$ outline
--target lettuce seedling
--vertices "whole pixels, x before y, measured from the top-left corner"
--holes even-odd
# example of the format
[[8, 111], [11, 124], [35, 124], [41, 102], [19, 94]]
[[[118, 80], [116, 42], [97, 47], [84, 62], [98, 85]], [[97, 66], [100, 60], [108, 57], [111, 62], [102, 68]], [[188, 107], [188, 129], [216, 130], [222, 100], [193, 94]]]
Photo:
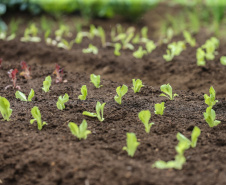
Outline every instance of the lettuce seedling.
[[67, 93], [64, 93], [66, 94], [62, 97], [63, 96], [59, 96], [58, 100], [56, 104], [58, 109], [61, 110], [65, 109], [65, 105], [64, 104], [69, 101], [69, 97]]
[[191, 141], [186, 137], [182, 134], [178, 132], [176, 136], [178, 141], [180, 142], [178, 144], [175, 148], [178, 154], [183, 155], [185, 150], [189, 149], [191, 145]]
[[34, 106], [31, 111], [31, 113], [34, 119], [32, 119], [30, 120], [30, 124], [32, 124], [36, 121], [37, 121], [38, 129], [41, 130], [43, 129], [41, 128], [45, 125], [47, 125], [47, 123], [46, 122], [42, 122], [41, 115], [39, 108], [36, 106]]
[[62, 48], [66, 50], [71, 50], [75, 41], [73, 40], [69, 42], [67, 40], [63, 39], [61, 39], [61, 40], [57, 45], [57, 47]]
[[209, 90], [210, 96], [209, 96], [206, 94], [204, 94], [205, 103], [210, 107], [213, 107], [218, 101], [219, 100], [215, 100], [216, 93], [213, 87], [211, 86]]
[[120, 86], [116, 88], [116, 93], [117, 91], [118, 97], [117, 95], [114, 97], [115, 101], [119, 104], [121, 104], [122, 99], [122, 95], [123, 97], [128, 91], [128, 87], [125, 85], [121, 86], [123, 87]]
[[146, 26], [142, 28], [141, 31], [141, 37], [140, 41], [145, 43], [148, 42], [149, 38], [148, 40], [148, 26], [147, 28]]
[[83, 120], [79, 127], [78, 126], [78, 125], [72, 122], [69, 123], [68, 126], [70, 129], [72, 134], [78, 138], [79, 140], [84, 139], [86, 139], [89, 134], [91, 134], [91, 131], [87, 130], [87, 126], [88, 128], [86, 120]]
[[127, 141], [126, 139], [127, 143], [127, 146], [125, 146], [124, 145], [123, 150], [127, 151], [128, 155], [132, 157], [133, 157], [135, 153], [137, 148], [140, 144], [141, 143], [137, 142], [137, 139], [135, 134], [133, 133], [127, 133]]
[[102, 47], [105, 47], [106, 45], [106, 37], [105, 32], [103, 28], [99, 26], [98, 29], [98, 34], [101, 39]]
[[165, 107], [164, 104], [165, 106], [165, 102], [163, 102], [155, 104], [155, 112], [154, 110], [155, 114], [159, 115], [163, 115]]
[[27, 66], [26, 62], [24, 61], [23, 60], [20, 64], [23, 71], [23, 72], [20, 73], [20, 76], [24, 76], [25, 79], [32, 79], [31, 74], [31, 68]]
[[45, 81], [43, 81], [43, 86], [42, 90], [45, 92], [48, 92], [51, 86], [51, 82], [52, 82], [51, 76], [47, 76], [45, 79]]
[[16, 91], [15, 95], [17, 99], [21, 99], [19, 100], [23, 101], [32, 101], [33, 96], [34, 98], [35, 93], [33, 89], [32, 88], [29, 94], [28, 99], [28, 100], [27, 99], [25, 94], [19, 91]]
[[59, 29], [55, 31], [55, 36], [57, 41], [60, 41], [64, 35], [66, 36], [70, 36], [71, 34], [68, 26], [61, 24], [63, 25], [60, 25]]
[[196, 41], [194, 37], [193, 39], [191, 35], [188, 31], [184, 31], [183, 34], [184, 37], [186, 41], [191, 47], [195, 47], [196, 45]]
[[[174, 100], [174, 97], [179, 96], [178, 94], [172, 94], [172, 88], [169, 83], [167, 84], [165, 84], [160, 87], [160, 88], [163, 93], [161, 94], [160, 95], [160, 96], [164, 96], [170, 99], [170, 100]], [[163, 94], [164, 93], [166, 94]]]
[[204, 48], [206, 50], [206, 54], [205, 56], [207, 60], [213, 60], [215, 57], [216, 50], [219, 46], [219, 40], [217, 38], [213, 37], [211, 38], [205, 42], [205, 44], [201, 47]]
[[140, 92], [140, 89], [145, 85], [143, 85], [141, 80], [140, 79], [134, 80], [136, 79], [132, 79], [133, 87], [131, 88], [135, 91], [133, 92], [136, 93]]
[[0, 96], [0, 111], [4, 120], [8, 121], [11, 119], [9, 119], [12, 113], [12, 109], [10, 109], [10, 105], [9, 101], [5, 98]]
[[202, 48], [198, 48], [196, 52], [197, 65], [200, 66], [205, 66], [206, 65], [205, 56], [205, 52]]
[[55, 82], [58, 83], [62, 83], [62, 82], [66, 83], [68, 81], [66, 80], [63, 81], [63, 75], [64, 69], [63, 68], [59, 68], [61, 67], [57, 64], [56, 63], [55, 69], [53, 73], [54, 74], [56, 75], [56, 79]]
[[197, 126], [195, 126], [192, 132], [191, 139], [191, 147], [194, 148], [196, 147], [197, 142], [199, 135], [200, 137], [201, 131]]
[[100, 75], [91, 74], [90, 76], [90, 80], [92, 80], [89, 82], [92, 82], [96, 88], [99, 88], [103, 86], [104, 85], [100, 85]]
[[97, 117], [99, 121], [102, 121], [100, 122], [104, 121], [103, 115], [104, 111], [104, 107], [106, 103], [101, 104], [100, 102], [97, 102], [96, 107], [96, 113], [92, 113], [87, 111], [84, 111], [83, 114], [84, 115], [91, 117]]
[[84, 36], [85, 37], [91, 38], [90, 37], [90, 33], [88, 32], [78, 32], [76, 38], [75, 39], [75, 43], [80, 44], [82, 41]]
[[89, 47], [85, 49], [82, 50], [83, 53], [92, 53], [96, 55], [97, 53], [98, 55], [98, 48], [91, 44], [89, 44]]
[[138, 44], [140, 41], [140, 34], [138, 32], [132, 40], [133, 45], [134, 44]]
[[212, 127], [216, 126], [222, 122], [214, 119], [216, 119], [216, 114], [214, 110], [213, 111], [212, 107], [208, 107], [206, 110], [206, 112], [204, 112], [204, 118], [210, 127]]
[[9, 76], [9, 78], [11, 78], [12, 83], [13, 81], [13, 85], [9, 85], [4, 88], [6, 89], [10, 87], [13, 87], [15, 89], [19, 89], [20, 90], [21, 89], [20, 86], [17, 86], [16, 83], [17, 80], [16, 75], [18, 72], [18, 70], [16, 69], [12, 70], [14, 69], [12, 69], [7, 72]]
[[138, 50], [134, 52], [133, 51], [133, 56], [136, 58], [140, 59], [144, 57], [143, 56], [147, 54], [147, 51], [142, 49], [144, 48], [141, 46], [139, 46]]
[[[226, 56], [223, 56], [220, 58], [220, 61], [222, 65], [226, 65]], [[1, 64], [0, 65], [1, 66]], [[1, 62], [0, 62], [1, 63]]]
[[156, 46], [154, 42], [150, 40], [151, 41], [146, 42], [146, 49], [148, 53], [150, 53], [157, 48], [156, 47]]
[[130, 33], [125, 35], [127, 36], [123, 39], [121, 39], [122, 43], [122, 47], [123, 49], [127, 49], [134, 50], [134, 46], [130, 43], [129, 43], [133, 37], [134, 35], [134, 33]]
[[151, 116], [151, 112], [148, 110], [144, 110], [140, 112], [139, 112], [138, 116], [142, 123], [144, 124], [146, 133], [150, 133], [151, 126], [155, 124], [152, 122], [153, 123], [149, 123]]
[[35, 24], [31, 24], [30, 27], [26, 28], [24, 32], [24, 36], [20, 39], [22, 43], [23, 42], [40, 42], [41, 40], [41, 38], [37, 36], [38, 34], [38, 29]]
[[87, 94], [87, 89], [86, 85], [83, 85], [81, 89], [81, 91], [82, 95], [80, 95], [77, 97], [81, 100], [86, 100], [86, 99], [88, 92]]
[[121, 55], [120, 51], [121, 47], [122, 47], [120, 43], [116, 43], [115, 45], [114, 43], [115, 50], [114, 51], [114, 55], [119, 56]]

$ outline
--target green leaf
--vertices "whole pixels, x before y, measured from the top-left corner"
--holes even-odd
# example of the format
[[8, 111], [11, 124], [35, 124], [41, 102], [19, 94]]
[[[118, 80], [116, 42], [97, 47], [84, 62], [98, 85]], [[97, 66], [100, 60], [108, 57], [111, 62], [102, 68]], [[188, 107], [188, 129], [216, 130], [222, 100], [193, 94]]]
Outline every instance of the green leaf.
[[136, 151], [136, 150], [140, 143], [138, 142], [137, 141], [136, 135], [133, 133], [127, 133], [127, 146], [125, 146], [124, 145], [123, 150], [127, 151], [128, 155], [132, 157], [133, 157]]
[[87, 89], [86, 85], [83, 85], [81, 89], [81, 91], [82, 95], [80, 95], [77, 97], [81, 100], [86, 100], [86, 99], [88, 92], [87, 94]]
[[132, 79], [133, 87], [132, 88], [134, 91], [134, 93], [140, 92], [140, 89], [145, 85], [143, 85], [141, 80], [140, 79], [134, 80], [136, 79]]
[[91, 131], [87, 130], [87, 126], [88, 128], [86, 120], [83, 120], [81, 125], [78, 128], [77, 124], [76, 124], [72, 122], [69, 123], [68, 126], [70, 129], [72, 134], [78, 138], [79, 140], [84, 139], [86, 139], [89, 134], [91, 134]]
[[146, 44], [146, 49], [148, 53], [150, 53], [157, 48], [156, 47], [156, 46], [154, 42], [152, 41], [148, 41]]
[[82, 52], [85, 53], [92, 53], [96, 55], [97, 53], [98, 55], [98, 48], [94, 46], [91, 44], [88, 45], [90, 46], [86, 49], [83, 49]]
[[120, 86], [116, 88], [116, 93], [117, 91], [118, 97], [117, 95], [114, 97], [115, 101], [119, 104], [121, 104], [122, 96], [124, 96], [128, 91], [128, 87], [125, 85], [121, 86]]
[[115, 45], [114, 43], [115, 50], [114, 51], [114, 55], [119, 56], [121, 55], [120, 50], [121, 48], [121, 44], [120, 43], [116, 43]]
[[26, 95], [23, 93], [19, 91], [16, 91], [15, 95], [17, 99], [20, 99], [22, 101], [27, 101]]
[[102, 85], [100, 85], [100, 75], [91, 74], [90, 77], [91, 82], [93, 83], [96, 88], [100, 88]]
[[196, 40], [193, 38], [192, 37], [190, 33], [188, 31], [184, 31], [183, 34], [186, 41], [191, 47], [195, 47], [196, 45]]
[[151, 126], [155, 123], [149, 123], [150, 117], [151, 119], [151, 114], [149, 110], [144, 110], [140, 112], [139, 112], [138, 116], [142, 123], [144, 124], [146, 133], [149, 133], [150, 131]]
[[210, 96], [209, 96], [206, 94], [204, 94], [205, 103], [209, 106], [212, 107], [219, 101], [217, 100], [215, 100], [216, 93], [213, 87], [211, 86], [209, 90]]
[[198, 48], [196, 53], [197, 65], [200, 66], [205, 66], [206, 65], [205, 58], [205, 54], [204, 50], [201, 49], [203, 48]]
[[[157, 114], [162, 115], [163, 115], [165, 107], [164, 104], [165, 106], [165, 102], [163, 102], [155, 104], [155, 114], [159, 115]], [[163, 93], [163, 95], [164, 95], [164, 94]]]
[[64, 93], [66, 94], [62, 97], [63, 96], [59, 96], [58, 100], [56, 104], [58, 109], [61, 110], [65, 109], [65, 105], [64, 104], [69, 101], [69, 97], [67, 93]]
[[133, 51], [133, 56], [136, 58], [140, 59], [144, 57], [143, 56], [147, 54], [147, 51], [142, 49], [144, 48], [141, 46], [139, 46], [138, 50], [134, 52]]
[[33, 96], [34, 98], [35, 93], [33, 89], [31, 89], [31, 90], [28, 97], [28, 101], [32, 101]]
[[160, 88], [163, 93], [166, 93], [164, 94], [160, 94], [160, 96], [164, 96], [170, 99], [171, 100], [173, 100], [175, 96], [178, 96], [178, 94], [174, 94], [173, 96], [172, 91], [172, 86], [171, 88], [170, 84], [165, 84], [160, 87]]
[[102, 122], [103, 121], [104, 121], [103, 115], [104, 111], [104, 108], [106, 103], [101, 104], [100, 102], [97, 102], [96, 107], [96, 113], [98, 120]]
[[12, 113], [12, 109], [10, 109], [10, 105], [9, 101], [5, 98], [0, 96], [0, 111], [4, 120], [8, 121], [11, 119], [9, 119]]
[[192, 132], [191, 139], [191, 147], [194, 148], [196, 147], [197, 142], [199, 135], [200, 137], [201, 131], [197, 126], [195, 126]]
[[208, 107], [206, 110], [206, 112], [204, 112], [204, 118], [210, 127], [212, 127], [216, 126], [221, 123], [221, 121], [215, 120], [216, 116], [215, 111], [211, 108], [213, 107]]
[[177, 146], [175, 147], [178, 154], [183, 154], [185, 150], [189, 149], [191, 144], [191, 141], [183, 135], [181, 133], [177, 133], [177, 139], [179, 142]]
[[226, 65], [226, 56], [222, 56], [220, 59], [220, 61], [222, 65]]
[[45, 92], [48, 92], [50, 88], [51, 84], [52, 81], [51, 76], [47, 76], [45, 79], [44, 83], [43, 81], [43, 86], [42, 90]]
[[34, 119], [30, 120], [30, 124], [33, 124], [35, 120], [36, 122], [37, 120], [38, 129], [41, 130], [43, 129], [41, 128], [45, 125], [47, 125], [47, 123], [46, 122], [42, 122], [41, 115], [39, 108], [36, 106], [34, 106], [31, 111], [31, 113]]
[[85, 111], [84, 110], [83, 115], [91, 117], [97, 117], [97, 114], [96, 113], [92, 113], [87, 111]]

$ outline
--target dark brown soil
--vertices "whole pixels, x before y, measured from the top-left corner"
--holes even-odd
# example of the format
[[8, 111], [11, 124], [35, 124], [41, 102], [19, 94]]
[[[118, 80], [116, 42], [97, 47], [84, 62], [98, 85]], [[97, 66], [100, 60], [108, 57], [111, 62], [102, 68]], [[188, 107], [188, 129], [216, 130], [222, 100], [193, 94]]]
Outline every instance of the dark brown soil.
[[[118, 57], [113, 55], [113, 49], [109, 48], [102, 49], [98, 38], [90, 42], [99, 47], [99, 55], [82, 54], [82, 49], [87, 47], [90, 41], [86, 40], [80, 45], [74, 45], [73, 49], [69, 51], [47, 46], [43, 43], [21, 43], [18, 37], [15, 41], [6, 42], [0, 40], [0, 55], [3, 59], [3, 65], [0, 71], [0, 96], [6, 97], [10, 101], [13, 112], [10, 122], [0, 121], [0, 184], [9, 185], [139, 185], [226, 185], [226, 142], [225, 138], [226, 134], [226, 103], [225, 99], [226, 93], [225, 79], [226, 68], [220, 64], [219, 59], [222, 55], [226, 55], [226, 47], [223, 42], [219, 49], [219, 54], [214, 61], [208, 62], [205, 67], [197, 67], [195, 58], [196, 48], [189, 48], [171, 62], [166, 62], [161, 58], [166, 49], [166, 45], [159, 46], [153, 53], [139, 60], [134, 58], [131, 51], [122, 51], [122, 56]], [[202, 132], [195, 149], [190, 149], [185, 152], [187, 161], [182, 170], [160, 170], [151, 167], [154, 162], [161, 159], [166, 161], [174, 159], [177, 142], [176, 137], [177, 132], [180, 132], [189, 138], [194, 126], [198, 126]], [[25, 60], [31, 67], [33, 78], [28, 81], [18, 76], [18, 84], [27, 95], [32, 87], [36, 94], [33, 102], [21, 102], [15, 98], [15, 89], [4, 90], [5, 87], [11, 83], [6, 72], [12, 68], [20, 68], [19, 64], [20, 60]], [[203, 113], [207, 107], [204, 101], [202, 92], [208, 93], [211, 84], [216, 89], [218, 102], [214, 108], [218, 120], [223, 122], [215, 128], [210, 128], [203, 118]], [[56, 62], [65, 69], [65, 78], [69, 83], [57, 84], [53, 82], [50, 93], [44, 93], [41, 88], [43, 81], [47, 75], [52, 75]], [[67, 125], [70, 121], [80, 124], [84, 118], [88, 123], [88, 129], [92, 131], [86, 140], [79, 140], [71, 134]], [[126, 132], [135, 132], [140, 144], [133, 159], [121, 148], [126, 145]], [[87, 110], [94, 113], [96, 101], [106, 102], [104, 113], [105, 121], [100, 123], [96, 118], [83, 117], [82, 112]], [[42, 119], [49, 124], [43, 127], [43, 131], [38, 131], [36, 124], [32, 125], [28, 122], [32, 119], [30, 111], [33, 106], [38, 106], [42, 114]], [[143, 125], [138, 118], [138, 112], [148, 108], [152, 113], [151, 121], [156, 124], [152, 126], [150, 134], [146, 134]], [[179, 95], [174, 102], [160, 96], [159, 86], [165, 83], [170, 83], [175, 91]], [[122, 105], [118, 105], [114, 100], [115, 88], [123, 84], [129, 85], [129, 91], [123, 98]], [[57, 97], [69, 93], [70, 99], [65, 110], [61, 111], [56, 108]], [[132, 78], [141, 78], [145, 84], [140, 93], [134, 94], [131, 88]], [[100, 74], [103, 87], [96, 89], [89, 81], [90, 73]], [[166, 102], [164, 116], [154, 115], [154, 103]], [[87, 85], [88, 91], [87, 101], [81, 101], [77, 98], [83, 85]], [[109, 32], [112, 21], [98, 20], [97, 25], [104, 25]], [[197, 34], [198, 46], [202, 45], [208, 37], [207, 35]], [[137, 24], [138, 29], [145, 25], [150, 18], [144, 17], [142, 24]]]

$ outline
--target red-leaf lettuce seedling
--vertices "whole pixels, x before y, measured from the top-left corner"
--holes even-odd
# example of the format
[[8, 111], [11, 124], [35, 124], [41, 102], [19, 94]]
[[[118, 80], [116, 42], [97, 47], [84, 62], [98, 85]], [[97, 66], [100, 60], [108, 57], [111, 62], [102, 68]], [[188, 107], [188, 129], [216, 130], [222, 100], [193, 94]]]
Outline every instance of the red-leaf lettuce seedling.
[[31, 69], [31, 68], [27, 66], [26, 62], [24, 61], [23, 60], [20, 64], [22, 69], [23, 69], [23, 72], [20, 73], [20, 76], [24, 76], [25, 79], [31, 79], [32, 78], [31, 75], [31, 71], [30, 73]]
[[12, 70], [14, 69], [12, 69], [8, 71], [8, 74], [11, 79], [11, 80], [13, 83], [13, 85], [9, 85], [4, 88], [6, 89], [10, 87], [13, 87], [15, 89], [16, 88], [17, 89], [21, 89], [20, 86], [17, 86], [16, 83], [17, 80], [16, 75], [18, 72], [18, 70], [16, 69]]

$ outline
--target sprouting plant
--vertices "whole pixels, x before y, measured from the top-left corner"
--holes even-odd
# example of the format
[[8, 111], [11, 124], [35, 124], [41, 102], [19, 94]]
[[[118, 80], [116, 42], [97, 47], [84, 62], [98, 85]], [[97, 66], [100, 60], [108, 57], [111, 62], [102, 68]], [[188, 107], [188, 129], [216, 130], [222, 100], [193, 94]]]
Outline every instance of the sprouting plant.
[[23, 42], [40, 42], [41, 40], [41, 38], [37, 36], [38, 34], [38, 29], [35, 24], [31, 24], [30, 27], [26, 28], [24, 32], [24, 36], [20, 39], [22, 43]]
[[133, 157], [136, 151], [136, 150], [140, 143], [138, 142], [137, 141], [136, 135], [133, 133], [127, 133], [127, 138], [126, 143], [127, 141], [127, 146], [125, 146], [124, 145], [123, 150], [127, 151], [128, 155], [132, 157]]
[[92, 53], [96, 55], [97, 53], [98, 55], [98, 48], [95, 46], [91, 44], [89, 44], [89, 47], [85, 49], [82, 50], [83, 53]]
[[50, 88], [51, 84], [52, 81], [51, 76], [47, 76], [45, 79], [45, 81], [43, 81], [43, 86], [42, 90], [45, 92], [48, 92]]
[[196, 126], [195, 126], [192, 132], [191, 137], [191, 147], [194, 148], [196, 147], [198, 138], [200, 136], [201, 132], [201, 130]]
[[103, 28], [99, 26], [98, 29], [98, 34], [101, 39], [102, 47], [105, 47], [106, 45], [106, 37], [105, 32]]
[[62, 97], [63, 96], [59, 96], [58, 100], [56, 104], [58, 109], [61, 110], [65, 109], [65, 105], [64, 104], [69, 101], [69, 97], [67, 93], [64, 93], [66, 94]]
[[13, 83], [13, 85], [9, 85], [4, 88], [6, 89], [10, 87], [13, 87], [15, 89], [19, 89], [20, 90], [21, 89], [20, 86], [17, 86], [16, 83], [17, 80], [16, 75], [18, 72], [18, 70], [16, 69], [12, 70], [14, 69], [12, 69], [8, 71], [8, 74], [11, 79], [11, 80]]
[[[222, 65], [226, 65], [226, 56], [223, 56], [220, 58], [220, 61]], [[1, 66], [1, 64], [0, 65]], [[0, 62], [1, 63], [1, 62]]]
[[103, 86], [104, 85], [100, 85], [100, 75], [91, 74], [90, 77], [91, 82], [93, 83], [96, 88], [99, 88]]
[[33, 89], [32, 88], [29, 94], [28, 99], [27, 99], [25, 94], [19, 91], [16, 91], [15, 95], [17, 99], [20, 99], [22, 101], [32, 101], [33, 96], [34, 98], [35, 93]]
[[8, 121], [11, 119], [9, 119], [12, 113], [12, 109], [10, 109], [10, 105], [9, 101], [5, 98], [0, 96], [0, 111], [4, 120]]
[[134, 48], [134, 47], [130, 42], [134, 35], [134, 33], [130, 32], [132, 33], [126, 34], [124, 35], [126, 36], [121, 39], [122, 43], [122, 48], [124, 49], [128, 49], [133, 50]]
[[208, 107], [206, 110], [206, 112], [204, 112], [204, 118], [206, 122], [207, 122], [210, 127], [212, 127], [216, 126], [222, 122], [214, 119], [216, 119], [216, 114], [214, 110], [213, 111], [212, 107]]
[[163, 93], [161, 94], [160, 95], [160, 96], [164, 96], [170, 99], [170, 100], [174, 100], [174, 97], [179, 96], [178, 94], [172, 94], [172, 88], [169, 83], [167, 84], [165, 84], [160, 87], [160, 88]]
[[46, 122], [42, 122], [41, 115], [39, 108], [36, 106], [34, 106], [31, 111], [31, 113], [34, 119], [32, 119], [30, 120], [30, 124], [32, 124], [36, 121], [37, 121], [38, 129], [41, 130], [43, 129], [41, 128], [45, 125], [47, 125], [47, 123]]
[[201, 47], [206, 50], [206, 52], [205, 56], [207, 60], [213, 60], [215, 57], [216, 50], [219, 46], [219, 40], [217, 38], [213, 37], [211, 38], [205, 42], [205, 44]]
[[141, 31], [141, 37], [140, 41], [145, 43], [148, 42], [148, 26], [147, 28], [146, 26], [142, 28]]
[[140, 34], [138, 32], [132, 40], [133, 45], [134, 44], [138, 44], [140, 41]]
[[151, 41], [147, 41], [146, 44], [146, 49], [148, 53], [151, 53], [155, 48], [156, 50], [156, 46], [154, 42], [150, 40]]
[[159, 115], [163, 115], [165, 107], [164, 104], [165, 106], [165, 102], [163, 102], [155, 104], [155, 114]]
[[87, 94], [87, 89], [86, 85], [83, 85], [81, 89], [81, 91], [82, 95], [80, 95], [77, 97], [81, 100], [86, 100], [86, 99], [88, 92]]
[[172, 28], [170, 26], [166, 31], [166, 38], [163, 39], [163, 43], [167, 44], [168, 43], [171, 41], [174, 35], [174, 32]]
[[55, 82], [58, 83], [64, 82], [65, 84], [67, 81], [68, 80], [63, 80], [63, 75], [64, 69], [63, 68], [59, 68], [61, 67], [57, 64], [56, 63], [55, 69], [53, 73], [54, 74], [56, 75], [56, 79]]
[[154, 125], [153, 121], [152, 123], [149, 123], [151, 116], [151, 112], [148, 110], [144, 110], [140, 112], [139, 112], [138, 116], [142, 123], [144, 124], [146, 133], [149, 133], [152, 125]]
[[136, 79], [132, 79], [133, 87], [131, 88], [135, 91], [133, 92], [136, 93], [140, 92], [140, 89], [145, 85], [143, 85], [141, 80], [140, 79], [134, 80]]
[[26, 62], [24, 61], [23, 60], [20, 64], [23, 71], [23, 72], [20, 73], [21, 76], [24, 76], [25, 79], [31, 79], [32, 78], [31, 75], [31, 68], [27, 66]]
[[103, 112], [104, 114], [104, 107], [106, 103], [101, 104], [100, 102], [97, 102], [96, 107], [96, 113], [92, 113], [87, 111], [84, 111], [83, 114], [84, 115], [92, 117], [97, 117], [99, 121], [102, 121], [100, 122], [104, 121]]
[[116, 43], [114, 44], [115, 50], [114, 51], [114, 55], [119, 56], [121, 55], [120, 51], [121, 47], [122, 47], [120, 43]]
[[194, 37], [193, 39], [191, 35], [188, 31], [184, 31], [183, 34], [184, 37], [186, 41], [191, 47], [195, 47], [196, 45], [196, 41]]
[[206, 65], [205, 58], [205, 52], [202, 48], [198, 48], [196, 52], [197, 65], [200, 66], [205, 66]]
[[62, 48], [67, 50], [71, 50], [73, 46], [74, 42], [74, 40], [73, 40], [69, 42], [67, 40], [63, 39], [61, 39], [61, 40], [57, 45], [57, 47]]
[[78, 32], [76, 38], [75, 39], [75, 43], [80, 44], [82, 41], [84, 36], [85, 37], [90, 37], [90, 33], [88, 32]]
[[68, 26], [61, 24], [58, 30], [55, 31], [56, 40], [59, 41], [61, 40], [64, 35], [66, 36], [70, 36], [71, 34]]
[[206, 94], [204, 94], [205, 103], [210, 107], [213, 107], [218, 101], [219, 100], [215, 100], [216, 93], [213, 87], [211, 86], [209, 90], [210, 96], [209, 96]]
[[144, 48], [141, 46], [140, 45], [137, 51], [133, 52], [133, 56], [136, 58], [140, 59], [145, 55], [147, 54], [147, 51], [142, 49]]
[[114, 97], [115, 101], [119, 104], [121, 104], [122, 99], [122, 95], [123, 97], [128, 91], [128, 87], [125, 85], [121, 86], [123, 87], [120, 86], [116, 88], [117, 95]]
[[72, 134], [78, 138], [79, 140], [84, 139], [86, 139], [89, 134], [91, 134], [91, 131], [87, 130], [87, 126], [88, 128], [86, 120], [83, 120], [81, 124], [80, 125], [79, 127], [77, 124], [76, 124], [72, 122], [69, 123], [68, 126], [70, 129]]

